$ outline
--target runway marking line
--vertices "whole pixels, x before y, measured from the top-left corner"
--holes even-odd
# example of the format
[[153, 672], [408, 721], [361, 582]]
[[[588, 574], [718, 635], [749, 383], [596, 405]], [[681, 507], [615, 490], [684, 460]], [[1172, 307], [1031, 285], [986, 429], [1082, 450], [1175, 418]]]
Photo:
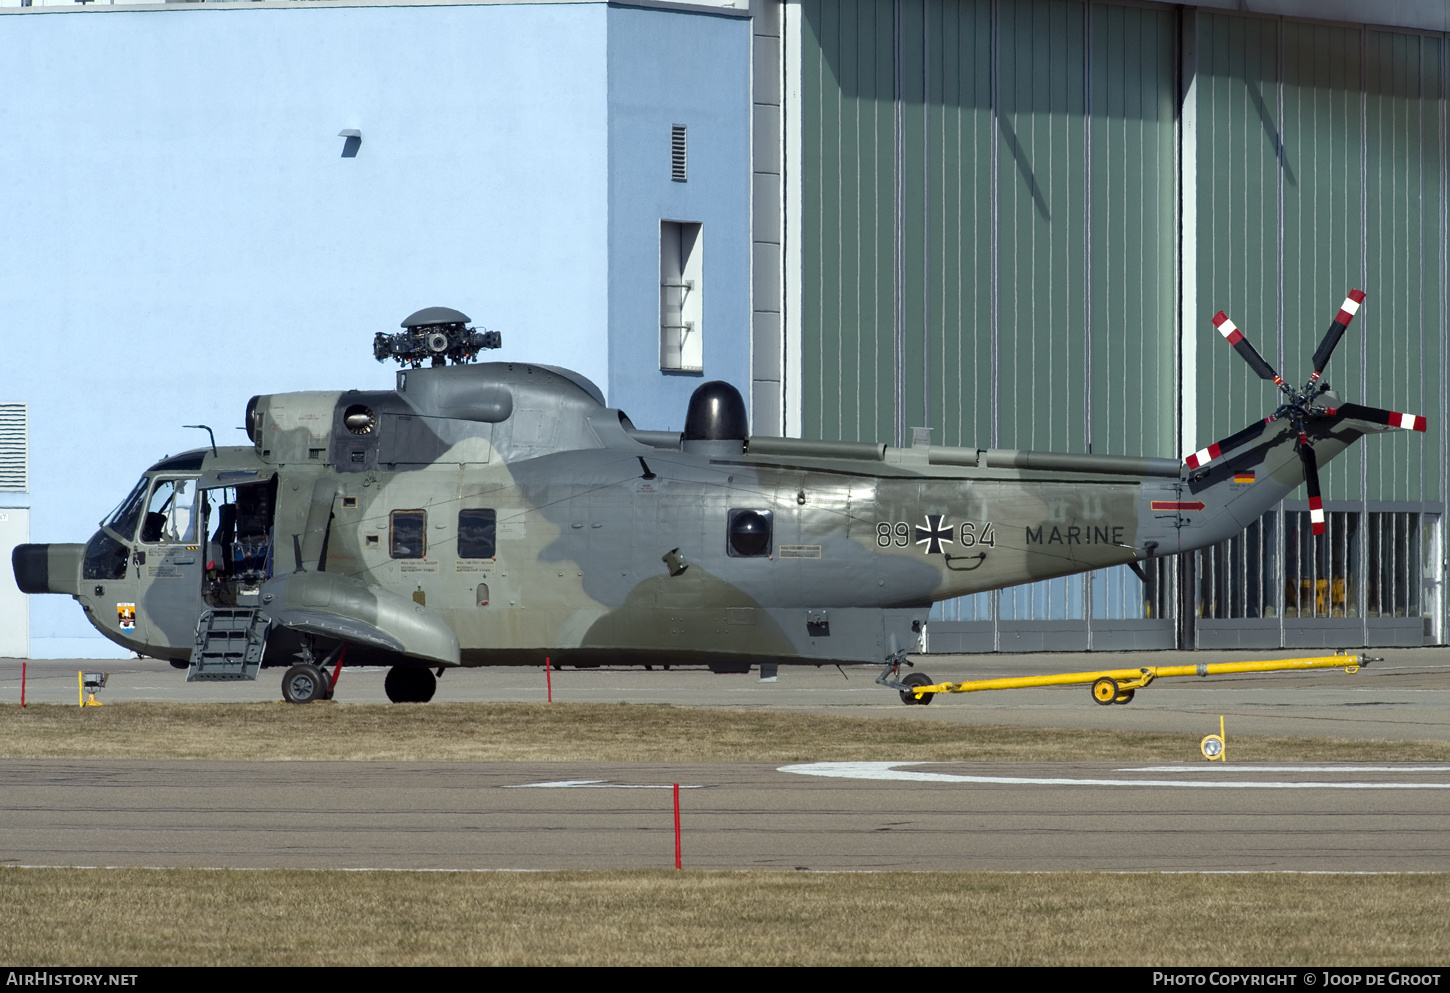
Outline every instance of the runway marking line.
[[[898, 766], [929, 764], [901, 762], [819, 762], [778, 767], [777, 771], [802, 775], [861, 780], [955, 783], [986, 785], [1101, 786], [1252, 789], [1450, 789], [1450, 782], [1441, 783], [1363, 782], [1188, 781], [1145, 779], [1115, 779], [1048, 777], [973, 776], [905, 770]], [[1195, 767], [1183, 767], [1184, 772]], [[1219, 774], [1225, 770], [1213, 769]]]
[[[507, 784], [501, 788], [561, 788], [584, 789], [659, 789], [670, 790], [675, 784], [621, 784], [598, 780], [565, 780], [519, 784]], [[702, 784], [680, 784], [679, 789], [689, 789], [706, 788]]]
[[1245, 765], [1241, 766], [1219, 766], [1215, 767], [1201, 766], [1164, 765], [1157, 766], [1122, 768], [1119, 772], [1211, 772], [1218, 773], [1241, 772], [1401, 772], [1405, 773], [1436, 772], [1445, 773], [1450, 772], [1450, 765], [1423, 766], [1304, 765], [1276, 766]]

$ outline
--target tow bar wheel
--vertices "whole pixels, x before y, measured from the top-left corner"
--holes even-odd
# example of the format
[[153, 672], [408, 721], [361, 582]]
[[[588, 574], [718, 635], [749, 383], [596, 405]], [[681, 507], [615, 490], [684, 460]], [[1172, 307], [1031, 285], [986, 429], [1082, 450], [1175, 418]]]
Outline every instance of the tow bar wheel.
[[[913, 692], [902, 690], [900, 694], [902, 702], [908, 705], [928, 705], [936, 694], [930, 693], [923, 694], [918, 698]], [[910, 673], [901, 681], [906, 685], [911, 687], [932, 685], [932, 680], [924, 673]]]
[[1113, 678], [1104, 676], [1096, 680], [1092, 685], [1091, 691], [1094, 700], [1101, 705], [1113, 705], [1119, 697], [1118, 683]]

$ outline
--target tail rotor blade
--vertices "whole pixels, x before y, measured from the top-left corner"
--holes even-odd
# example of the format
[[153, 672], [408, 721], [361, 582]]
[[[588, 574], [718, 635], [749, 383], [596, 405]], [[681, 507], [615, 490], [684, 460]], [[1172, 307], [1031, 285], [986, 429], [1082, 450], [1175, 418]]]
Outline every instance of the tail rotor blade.
[[1264, 429], [1274, 418], [1266, 417], [1261, 421], [1257, 421], [1240, 431], [1236, 431], [1228, 437], [1194, 453], [1183, 460], [1190, 469], [1196, 469], [1200, 466], [1207, 465], [1225, 452], [1230, 452], [1242, 445], [1246, 444], [1264, 433]]
[[1325, 533], [1326, 529], [1317, 466], [1317, 459], [1305, 434], [1301, 432], [1299, 436], [1299, 452], [1304, 471], [1305, 480], [1308, 491], [1311, 525], [1312, 533], [1317, 536]]
[[1382, 424], [1401, 429], [1422, 432], [1427, 431], [1427, 419], [1422, 416], [1363, 406], [1347, 402], [1337, 408], [1330, 408], [1328, 414]]
[[1313, 356], [1314, 371], [1309, 382], [1315, 383], [1320, 377], [1334, 351], [1367, 295], [1362, 290], [1352, 289], [1349, 293]]
[[1269, 381], [1282, 388], [1286, 388], [1284, 381], [1273, 369], [1223, 311], [1219, 311], [1211, 321], [1215, 328], [1262, 379]]

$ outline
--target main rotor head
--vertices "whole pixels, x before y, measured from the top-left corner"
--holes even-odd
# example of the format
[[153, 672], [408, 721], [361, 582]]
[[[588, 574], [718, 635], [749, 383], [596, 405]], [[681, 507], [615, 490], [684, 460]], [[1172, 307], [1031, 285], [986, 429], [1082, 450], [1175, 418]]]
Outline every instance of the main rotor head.
[[471, 318], [459, 311], [444, 307], [430, 307], [416, 312], [400, 323], [405, 332], [393, 334], [376, 333], [374, 343], [375, 358], [380, 362], [392, 358], [415, 369], [427, 358], [434, 367], [444, 365], [450, 360], [455, 364], [472, 362], [480, 350], [501, 347], [501, 332], [466, 327]]
[[1321, 377], [1333, 353], [1367, 296], [1362, 290], [1354, 289], [1349, 292], [1312, 357], [1313, 372], [1303, 387], [1296, 389], [1285, 382], [1222, 310], [1212, 318], [1212, 325], [1261, 378], [1274, 384], [1283, 398], [1276, 410], [1259, 422], [1186, 457], [1185, 462], [1189, 470], [1195, 470], [1257, 438], [1274, 420], [1289, 419], [1297, 434], [1296, 446], [1301, 459], [1308, 492], [1313, 535], [1325, 534], [1325, 521], [1315, 455], [1308, 428], [1311, 422], [1356, 419], [1403, 429], [1424, 432], [1427, 426], [1425, 417], [1353, 404], [1341, 404]]

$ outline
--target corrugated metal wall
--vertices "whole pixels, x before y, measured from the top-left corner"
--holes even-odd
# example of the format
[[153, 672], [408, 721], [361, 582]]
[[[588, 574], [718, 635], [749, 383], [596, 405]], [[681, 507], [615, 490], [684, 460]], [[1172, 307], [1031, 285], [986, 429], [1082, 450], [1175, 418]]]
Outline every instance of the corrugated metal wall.
[[1175, 266], [1174, 17], [1171, 11], [1060, 0], [806, 0], [802, 57], [803, 201], [803, 434], [833, 438], [901, 441], [906, 427], [931, 426], [935, 443], [1163, 455], [1173, 453]]
[[805, 6], [808, 33], [801, 50], [802, 89], [801, 122], [804, 175], [811, 177], [803, 192], [802, 247], [802, 389], [806, 397], [805, 435], [835, 439], [894, 439], [895, 410], [894, 309], [894, 214], [896, 171], [895, 71], [892, 3], [879, 0], [812, 0]]
[[[1347, 399], [1431, 416], [1428, 434], [1395, 433], [1332, 463], [1320, 477], [1326, 500], [1436, 501], [1441, 493], [1443, 343], [1445, 339], [1445, 203], [1444, 40], [1438, 37], [1199, 12], [1197, 19], [1198, 300], [1205, 315], [1223, 307], [1288, 381], [1302, 383], [1312, 369], [1309, 359], [1348, 289], [1363, 288], [1368, 300], [1325, 375]], [[1276, 406], [1275, 393], [1211, 333], [1196, 339], [1199, 442], [1231, 433]]]
[[[804, 436], [903, 443], [913, 426], [931, 426], [934, 443], [1178, 456], [1181, 403], [1194, 447], [1226, 435], [1275, 408], [1277, 398], [1211, 330], [1207, 318], [1223, 307], [1290, 382], [1307, 378], [1311, 355], [1348, 288], [1364, 288], [1370, 297], [1326, 375], [1348, 400], [1430, 415], [1429, 435], [1396, 434], [1362, 446], [1323, 471], [1324, 496], [1342, 509], [1439, 511], [1445, 485], [1447, 290], [1447, 37], [1143, 4], [1035, 0], [801, 0], [800, 125], [800, 421]], [[1136, 577], [1118, 570], [984, 595], [949, 606], [946, 616], [970, 620], [1059, 620], [1155, 616]], [[1196, 313], [1185, 330], [1180, 312], [1180, 277]], [[1194, 257], [1180, 274], [1179, 244], [1185, 236]], [[1180, 92], [1191, 93], [1189, 124], [1179, 118]]]

